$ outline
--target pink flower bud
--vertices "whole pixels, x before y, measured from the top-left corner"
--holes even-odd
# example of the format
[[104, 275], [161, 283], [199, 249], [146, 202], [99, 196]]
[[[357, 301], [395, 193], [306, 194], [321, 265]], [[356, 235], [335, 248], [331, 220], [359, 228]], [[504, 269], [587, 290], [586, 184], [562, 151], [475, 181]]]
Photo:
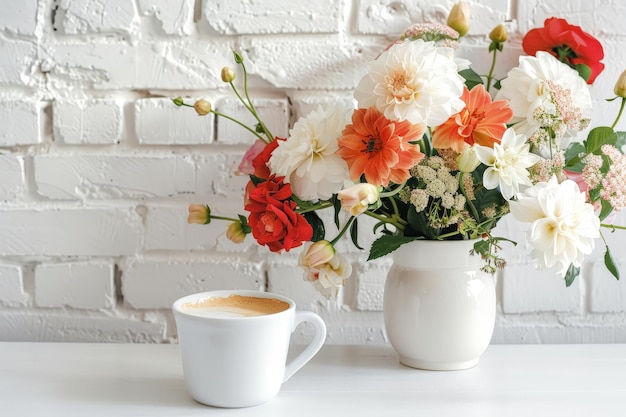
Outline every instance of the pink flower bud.
[[241, 222], [237, 221], [230, 224], [226, 231], [226, 237], [233, 242], [238, 244], [243, 242], [246, 236], [246, 234], [243, 230]]
[[206, 224], [210, 223], [210, 210], [209, 206], [205, 205], [197, 204], [191, 204], [188, 209], [188, 213], [189, 211], [187, 222], [191, 224]]
[[299, 260], [300, 267], [301, 266], [309, 268], [313, 268], [326, 263], [333, 259], [335, 254], [335, 250], [331, 243], [325, 240], [320, 240], [310, 245], [301, 256]]
[[251, 147], [247, 150], [242, 159], [238, 167], [238, 173], [249, 175], [254, 174], [255, 170], [253, 166], [252, 161], [262, 152], [266, 145], [267, 144], [258, 138]]
[[357, 216], [367, 210], [369, 206], [377, 201], [379, 197], [379, 189], [377, 186], [367, 183], [360, 183], [338, 192], [338, 196], [341, 201], [342, 208], [347, 211], [353, 216]]

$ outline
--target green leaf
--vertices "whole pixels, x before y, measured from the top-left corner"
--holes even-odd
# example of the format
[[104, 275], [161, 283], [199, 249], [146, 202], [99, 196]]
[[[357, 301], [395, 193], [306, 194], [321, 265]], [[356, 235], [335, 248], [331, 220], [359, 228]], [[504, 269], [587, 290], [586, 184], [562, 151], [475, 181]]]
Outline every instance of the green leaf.
[[493, 89], [494, 87], [495, 89], [500, 90], [501, 88], [501, 80], [497, 80], [493, 85]]
[[257, 185], [266, 181], [265, 179], [258, 177], [252, 174], [248, 176], [250, 177], [250, 179], [254, 186], [258, 186]]
[[590, 131], [588, 137], [584, 142], [586, 153], [601, 154], [600, 147], [605, 144], [615, 145], [617, 141], [618, 136], [612, 128], [604, 126], [600, 126], [595, 128]]
[[591, 71], [590, 67], [584, 64], [577, 64], [573, 67], [585, 81], [588, 81], [591, 75]]
[[609, 202], [605, 200], [600, 200], [601, 202], [601, 210], [599, 216], [600, 221], [603, 221], [613, 210], [613, 208]]
[[610, 248], [606, 247], [606, 251], [604, 255], [604, 259], [605, 265], [611, 274], [618, 280], [619, 280], [619, 271], [613, 259], [609, 249]]
[[584, 165], [581, 161], [580, 155], [585, 153], [585, 147], [580, 143], [576, 142], [572, 142], [567, 148], [565, 152], [565, 166], [568, 170], [581, 173]]
[[303, 214], [308, 223], [312, 226], [313, 230], [313, 236], [311, 241], [314, 242], [324, 239], [325, 235], [325, 230], [323, 222], [314, 210]]
[[459, 73], [465, 80], [465, 84], [470, 91], [474, 86], [475, 86], [479, 84], [483, 84], [483, 80], [481, 76], [472, 69], [468, 68], [461, 71], [459, 71]]
[[400, 246], [404, 244], [418, 239], [418, 237], [412, 237], [392, 235], [384, 235], [373, 242], [367, 261], [379, 258], [388, 254], [399, 248]]
[[580, 268], [576, 267], [572, 264], [570, 264], [570, 265], [565, 276], [565, 282], [567, 287], [569, 287], [574, 281], [579, 274], [580, 272]]
[[247, 219], [246, 217], [242, 215], [238, 215], [238, 217], [240, 221], [242, 226], [242, 230], [246, 235], [252, 232], [252, 230], [248, 223]]
[[338, 230], [339, 228], [340, 230], [340, 223], [339, 214], [341, 210], [341, 203], [337, 195], [335, 195], [337, 194], [333, 195], [332, 200], [334, 211], [334, 222]]
[[350, 236], [354, 246], [360, 250], [364, 250], [363, 249], [358, 243], [358, 218], [354, 218], [354, 220], [351, 225], [350, 228]]
[[617, 138], [616, 140], [615, 147], [619, 148], [617, 149], [622, 149], [623, 146], [626, 145], [626, 132], [620, 131], [616, 132], [615, 133]]
[[411, 229], [419, 235], [423, 236], [428, 239], [432, 240], [436, 238], [438, 234], [438, 230], [431, 227], [428, 219], [426, 215], [423, 211], [417, 212], [412, 204], [407, 211], [407, 220]]

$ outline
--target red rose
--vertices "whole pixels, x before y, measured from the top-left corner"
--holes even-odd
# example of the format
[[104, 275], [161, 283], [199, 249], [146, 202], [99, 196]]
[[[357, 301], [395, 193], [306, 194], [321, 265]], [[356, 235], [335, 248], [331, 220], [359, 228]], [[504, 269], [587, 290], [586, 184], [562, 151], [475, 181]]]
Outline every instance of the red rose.
[[249, 194], [249, 202], [245, 206], [245, 210], [250, 212], [248, 223], [252, 230], [252, 234], [260, 245], [265, 245], [273, 252], [288, 251], [293, 248], [301, 245], [303, 241], [309, 241], [313, 235], [313, 230], [311, 226], [301, 214], [295, 212], [296, 203], [289, 199], [292, 195], [290, 184], [282, 184], [283, 177], [276, 178], [272, 176], [266, 181], [258, 184]]
[[544, 27], [530, 30], [523, 39], [522, 44], [525, 53], [534, 56], [537, 51], [547, 51], [563, 62], [580, 71], [576, 66], [582, 64], [589, 68], [587, 83], [592, 84], [595, 79], [604, 69], [604, 64], [600, 62], [604, 57], [604, 52], [601, 43], [591, 35], [583, 31], [579, 26], [571, 25], [564, 19], [552, 17], [545, 20]]
[[266, 145], [263, 149], [252, 161], [252, 165], [254, 169], [254, 175], [259, 178], [264, 179], [268, 179], [272, 173], [271, 172], [267, 165], [272, 153], [278, 146], [278, 140], [286, 140], [278, 137]]

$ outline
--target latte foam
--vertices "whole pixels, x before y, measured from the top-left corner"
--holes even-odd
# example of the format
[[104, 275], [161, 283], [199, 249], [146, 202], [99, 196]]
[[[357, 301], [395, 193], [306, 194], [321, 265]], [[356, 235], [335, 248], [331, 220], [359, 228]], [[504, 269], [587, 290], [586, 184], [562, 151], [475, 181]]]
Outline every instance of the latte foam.
[[233, 294], [227, 297], [213, 297], [199, 300], [196, 302], [189, 302], [181, 305], [181, 309], [187, 313], [203, 317], [216, 318], [226, 318], [249, 317], [260, 316], [278, 313], [289, 308], [289, 304], [283, 301], [272, 298], [253, 297]]

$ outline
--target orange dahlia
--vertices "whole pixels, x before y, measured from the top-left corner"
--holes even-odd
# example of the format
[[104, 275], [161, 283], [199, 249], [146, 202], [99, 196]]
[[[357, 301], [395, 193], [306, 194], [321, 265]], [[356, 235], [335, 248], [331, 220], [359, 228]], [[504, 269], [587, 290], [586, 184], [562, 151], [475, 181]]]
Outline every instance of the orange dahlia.
[[433, 130], [433, 147], [441, 149], [451, 148], [459, 154], [467, 144], [471, 146], [475, 143], [479, 145], [493, 148], [494, 143], [500, 143], [501, 138], [507, 128], [506, 123], [512, 118], [513, 113], [506, 100], [492, 101], [490, 96], [481, 83], [470, 91], [465, 87], [461, 98], [467, 106], [458, 113], [452, 116], [445, 122]]
[[369, 184], [388, 186], [390, 182], [401, 184], [410, 177], [409, 169], [418, 163], [424, 156], [417, 145], [409, 143], [413, 141], [420, 140], [425, 130], [424, 124], [413, 124], [407, 121], [391, 121], [373, 106], [368, 108], [355, 110], [352, 116], [352, 124], [347, 125], [338, 141], [339, 148], [336, 153], [344, 159], [348, 165], [351, 180], [358, 181], [363, 174]]

